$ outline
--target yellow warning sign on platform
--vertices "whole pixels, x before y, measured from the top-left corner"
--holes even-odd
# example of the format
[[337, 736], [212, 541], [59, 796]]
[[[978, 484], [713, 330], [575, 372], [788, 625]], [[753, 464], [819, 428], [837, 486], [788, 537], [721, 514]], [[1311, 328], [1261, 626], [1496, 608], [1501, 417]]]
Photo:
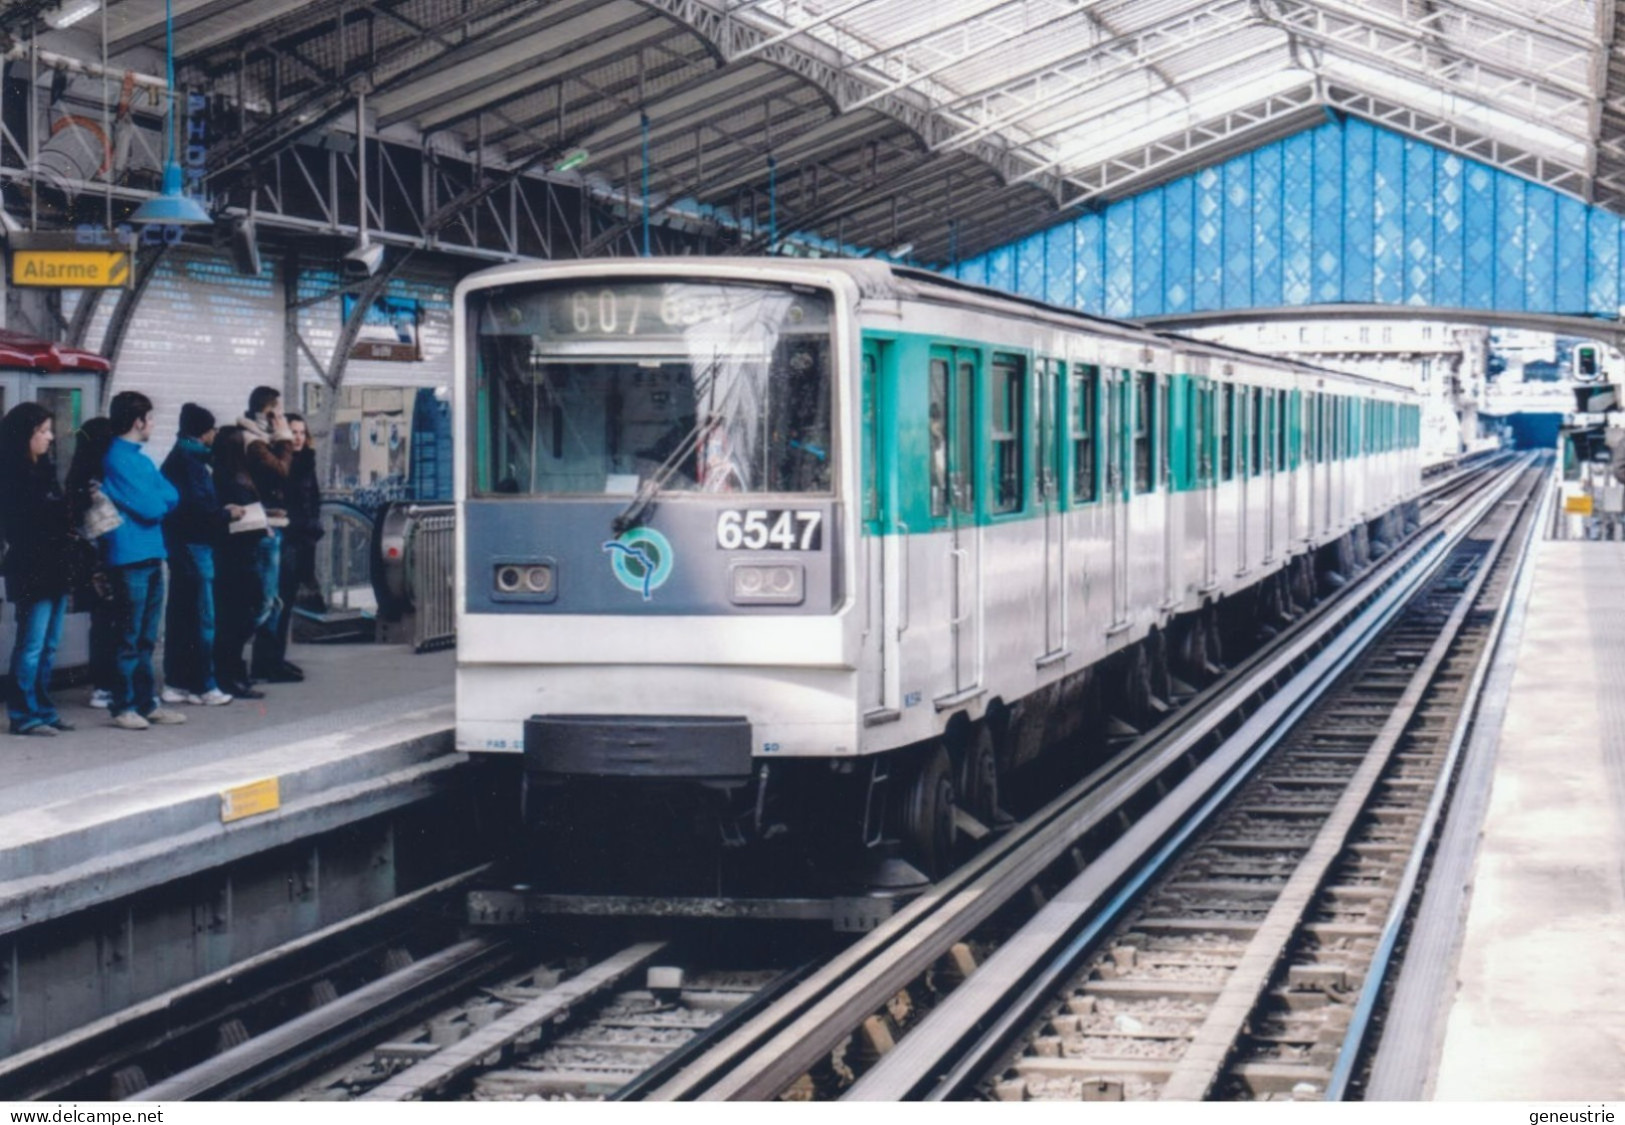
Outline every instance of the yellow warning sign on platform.
[[226, 823], [263, 813], [277, 810], [280, 806], [280, 790], [278, 777], [271, 777], [225, 790], [221, 794], [221, 822]]
[[124, 251], [82, 250], [39, 250], [17, 249], [12, 252], [11, 283], [20, 287], [81, 288], [108, 288], [129, 286], [132, 275], [131, 253]]

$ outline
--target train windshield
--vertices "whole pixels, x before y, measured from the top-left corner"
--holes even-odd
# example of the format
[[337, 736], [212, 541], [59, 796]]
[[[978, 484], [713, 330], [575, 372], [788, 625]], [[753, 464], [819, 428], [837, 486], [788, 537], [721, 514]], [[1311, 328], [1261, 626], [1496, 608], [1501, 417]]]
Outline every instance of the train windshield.
[[622, 495], [650, 493], [828, 493], [832, 486], [832, 296], [802, 287], [695, 281], [573, 283], [507, 286], [473, 293], [469, 311], [474, 348], [475, 495]]

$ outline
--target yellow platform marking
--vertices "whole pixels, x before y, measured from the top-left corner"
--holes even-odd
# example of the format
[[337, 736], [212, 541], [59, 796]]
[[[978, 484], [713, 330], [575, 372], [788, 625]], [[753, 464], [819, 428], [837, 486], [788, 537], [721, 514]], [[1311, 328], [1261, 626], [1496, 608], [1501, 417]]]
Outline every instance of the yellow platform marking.
[[227, 823], [252, 816], [280, 809], [280, 791], [279, 778], [271, 777], [232, 788], [221, 792], [221, 823]]
[[1593, 515], [1593, 498], [1589, 495], [1581, 494], [1564, 497], [1564, 513], [1586, 516]]

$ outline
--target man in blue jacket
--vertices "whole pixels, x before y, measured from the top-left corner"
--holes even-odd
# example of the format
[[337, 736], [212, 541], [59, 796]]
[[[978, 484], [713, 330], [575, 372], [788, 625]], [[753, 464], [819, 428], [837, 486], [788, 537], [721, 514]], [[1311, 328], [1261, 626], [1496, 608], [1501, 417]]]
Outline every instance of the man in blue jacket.
[[165, 618], [164, 686], [159, 700], [163, 704], [185, 703], [214, 706], [230, 703], [233, 697], [218, 688], [213, 659], [215, 636], [213, 544], [233, 517], [242, 515], [242, 508], [218, 501], [212, 478], [210, 455], [216, 428], [213, 413], [190, 401], [181, 407], [178, 439], [160, 468], [164, 477], [175, 486], [180, 500], [163, 524], [169, 567], [169, 595]]
[[123, 522], [106, 536], [109, 567], [120, 602], [119, 642], [114, 693], [110, 710], [114, 725], [126, 730], [145, 730], [152, 723], [185, 723], [184, 715], [159, 708], [152, 662], [164, 608], [164, 562], [167, 556], [163, 535], [163, 519], [178, 505], [178, 492], [141, 449], [153, 431], [152, 401], [140, 392], [126, 391], [113, 397], [109, 414], [114, 438], [105, 459], [102, 492], [117, 507]]

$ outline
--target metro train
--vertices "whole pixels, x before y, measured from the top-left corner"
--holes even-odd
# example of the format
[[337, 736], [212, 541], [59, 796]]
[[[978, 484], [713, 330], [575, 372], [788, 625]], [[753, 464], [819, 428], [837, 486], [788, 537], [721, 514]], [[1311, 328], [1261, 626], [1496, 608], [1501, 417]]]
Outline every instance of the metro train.
[[582, 872], [585, 841], [629, 840], [645, 871], [680, 862], [692, 837], [745, 853], [838, 857], [852, 870], [877, 870], [901, 857], [930, 877], [949, 867], [959, 834], [995, 825], [1007, 779], [1096, 720], [1143, 729], [1181, 688], [1216, 675], [1227, 630], [1280, 623], [1404, 533], [1420, 488], [1418, 400], [1398, 387], [1097, 318], [875, 260], [678, 258], [507, 265], [469, 276], [456, 291], [458, 566], [457, 746], [465, 752], [523, 754], [524, 821], [566, 880]]

